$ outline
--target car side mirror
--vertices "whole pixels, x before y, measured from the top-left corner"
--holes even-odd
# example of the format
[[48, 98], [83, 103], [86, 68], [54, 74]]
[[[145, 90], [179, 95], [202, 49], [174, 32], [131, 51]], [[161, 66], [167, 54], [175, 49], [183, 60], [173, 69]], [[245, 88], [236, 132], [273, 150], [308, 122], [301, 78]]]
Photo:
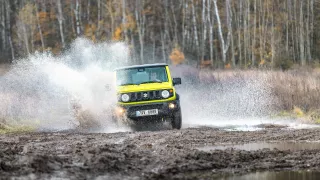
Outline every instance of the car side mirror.
[[177, 85], [181, 84], [181, 78], [173, 78], [173, 85]]

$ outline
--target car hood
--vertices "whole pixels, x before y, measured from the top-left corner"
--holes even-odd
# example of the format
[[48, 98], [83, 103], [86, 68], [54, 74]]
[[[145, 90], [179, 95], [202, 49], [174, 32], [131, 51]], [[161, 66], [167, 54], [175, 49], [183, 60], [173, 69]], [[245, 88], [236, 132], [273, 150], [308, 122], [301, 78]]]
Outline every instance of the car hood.
[[165, 82], [161, 83], [152, 83], [136, 85], [132, 85], [120, 86], [117, 88], [117, 92], [122, 93], [132, 92], [149, 91], [155, 90], [168, 89], [173, 88], [172, 85], [173, 84], [168, 82]]

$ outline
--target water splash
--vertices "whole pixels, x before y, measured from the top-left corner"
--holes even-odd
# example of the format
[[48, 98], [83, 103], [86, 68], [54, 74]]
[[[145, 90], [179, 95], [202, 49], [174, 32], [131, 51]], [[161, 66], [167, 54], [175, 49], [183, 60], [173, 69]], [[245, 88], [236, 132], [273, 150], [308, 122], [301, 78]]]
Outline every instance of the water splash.
[[243, 71], [241, 75], [232, 74], [229, 78], [221, 79], [216, 75], [210, 78], [217, 78], [213, 82], [198, 84], [194, 83], [190, 83], [185, 86], [177, 87], [178, 91], [180, 92], [184, 123], [184, 127], [204, 126], [229, 127], [239, 126], [244, 127], [253, 126], [265, 123], [273, 123], [277, 121], [270, 119], [270, 115], [275, 112], [274, 105], [277, 101], [272, 94], [272, 90], [268, 81], [268, 74], [261, 72], [257, 74], [249, 74], [247, 77]]
[[0, 116], [7, 121], [17, 121], [21, 123], [31, 123], [41, 129], [58, 130], [74, 128], [80, 125], [73, 113], [73, 108], [72, 104], [75, 102], [84, 110], [90, 112], [91, 117], [100, 122], [104, 127], [108, 127], [108, 115], [104, 114], [106, 109], [116, 102], [114, 83], [114, 79], [112, 71], [116, 67], [127, 64], [129, 60], [127, 46], [122, 43], [107, 43], [95, 44], [85, 39], [76, 39], [69, 50], [59, 56], [55, 57], [50, 53], [36, 53], [24, 59], [20, 59], [14, 62], [10, 71], [0, 78]]

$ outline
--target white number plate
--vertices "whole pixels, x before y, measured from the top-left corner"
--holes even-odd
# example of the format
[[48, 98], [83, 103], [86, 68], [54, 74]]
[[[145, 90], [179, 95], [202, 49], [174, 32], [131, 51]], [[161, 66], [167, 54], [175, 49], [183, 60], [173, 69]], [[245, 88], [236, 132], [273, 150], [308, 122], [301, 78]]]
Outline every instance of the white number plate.
[[146, 110], [136, 111], [136, 116], [147, 116], [154, 115], [158, 115], [158, 109], [153, 109], [149, 110]]

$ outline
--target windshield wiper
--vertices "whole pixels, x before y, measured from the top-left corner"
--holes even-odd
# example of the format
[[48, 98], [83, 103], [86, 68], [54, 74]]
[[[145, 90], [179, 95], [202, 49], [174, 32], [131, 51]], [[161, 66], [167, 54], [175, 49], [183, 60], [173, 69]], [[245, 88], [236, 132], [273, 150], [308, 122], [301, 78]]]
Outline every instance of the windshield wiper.
[[133, 85], [138, 85], [134, 83], [123, 83], [125, 84], [120, 84], [120, 86]]
[[154, 83], [162, 83], [162, 81], [148, 81], [140, 83], [141, 84]]

